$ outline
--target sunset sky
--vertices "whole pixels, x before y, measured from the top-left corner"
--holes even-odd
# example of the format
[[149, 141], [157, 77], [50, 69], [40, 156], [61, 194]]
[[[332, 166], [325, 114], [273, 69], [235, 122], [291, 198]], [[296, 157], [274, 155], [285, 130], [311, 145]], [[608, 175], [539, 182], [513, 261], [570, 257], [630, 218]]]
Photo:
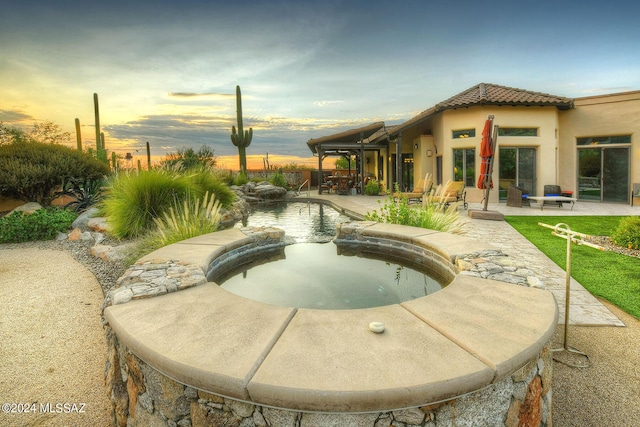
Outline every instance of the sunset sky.
[[94, 145], [93, 93], [98, 93], [107, 149], [141, 156], [148, 140], [155, 158], [184, 147], [198, 148], [205, 144], [212, 148], [221, 166], [238, 169], [237, 150], [230, 142], [230, 129], [235, 122], [235, 86], [241, 85], [245, 127], [253, 127], [254, 137], [248, 152], [251, 166], [262, 166], [262, 160], [268, 153], [271, 164], [316, 162], [306, 144], [307, 140], [382, 120], [389, 124], [398, 123], [478, 83], [485, 82], [571, 97], [577, 97], [640, 89], [640, 4], [636, 0], [599, 2], [543, 0], [531, 1], [345, 1], [335, 0], [311, 1], [118, 1], [24, 0], [3, 6], [0, 15], [0, 120], [5, 126], [31, 128], [35, 122], [53, 121], [75, 137], [74, 119], [80, 118], [84, 143]]

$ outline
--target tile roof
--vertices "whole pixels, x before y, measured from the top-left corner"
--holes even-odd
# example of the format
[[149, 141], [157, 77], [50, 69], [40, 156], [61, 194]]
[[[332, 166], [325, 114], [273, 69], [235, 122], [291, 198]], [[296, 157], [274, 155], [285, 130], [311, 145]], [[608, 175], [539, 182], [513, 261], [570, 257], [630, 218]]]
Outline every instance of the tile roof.
[[394, 135], [445, 110], [485, 105], [535, 106], [553, 106], [559, 109], [564, 110], [573, 108], [574, 102], [573, 98], [568, 98], [537, 92], [503, 86], [487, 83], [480, 83], [446, 100], [441, 102], [413, 117], [399, 125], [389, 132], [389, 135]]
[[440, 110], [480, 105], [513, 105], [536, 106], [554, 106], [560, 109], [570, 109], [573, 104], [573, 99], [543, 93], [508, 87], [492, 84], [480, 83], [446, 100], [436, 104], [436, 109]]

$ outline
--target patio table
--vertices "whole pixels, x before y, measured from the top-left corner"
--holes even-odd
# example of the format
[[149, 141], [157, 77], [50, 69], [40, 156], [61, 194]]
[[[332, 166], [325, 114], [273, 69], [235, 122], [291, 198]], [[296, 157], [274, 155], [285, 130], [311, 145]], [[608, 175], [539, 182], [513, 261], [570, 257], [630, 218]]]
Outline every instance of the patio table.
[[559, 202], [560, 207], [562, 207], [562, 204], [566, 202], [571, 202], [571, 211], [574, 205], [577, 200], [576, 198], [564, 196], [528, 196], [528, 200], [532, 200], [540, 204], [541, 211], [543, 210], [544, 202]]

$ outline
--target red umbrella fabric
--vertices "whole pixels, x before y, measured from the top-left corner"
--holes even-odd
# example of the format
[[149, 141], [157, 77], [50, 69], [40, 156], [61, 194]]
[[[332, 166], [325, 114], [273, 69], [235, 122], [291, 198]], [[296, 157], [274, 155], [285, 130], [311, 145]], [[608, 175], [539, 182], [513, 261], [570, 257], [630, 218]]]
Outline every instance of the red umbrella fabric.
[[[482, 159], [480, 171], [480, 175], [478, 181], [477, 186], [480, 190], [485, 188], [485, 181], [489, 178], [490, 166], [493, 155], [491, 137], [492, 119], [486, 119], [482, 135], [482, 139], [480, 149], [480, 155]], [[493, 181], [490, 179], [490, 187], [493, 188]]]

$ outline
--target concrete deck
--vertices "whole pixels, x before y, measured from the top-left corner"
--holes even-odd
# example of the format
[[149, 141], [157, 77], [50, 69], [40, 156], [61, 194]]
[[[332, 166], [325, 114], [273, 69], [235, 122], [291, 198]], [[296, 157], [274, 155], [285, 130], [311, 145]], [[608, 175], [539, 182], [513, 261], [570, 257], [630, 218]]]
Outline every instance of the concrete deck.
[[[553, 335], [558, 319], [558, 309], [551, 292], [458, 274], [446, 288], [432, 295], [395, 305], [359, 310], [324, 310], [298, 309], [264, 304], [233, 295], [211, 283], [177, 292], [107, 307], [104, 316], [119, 338], [135, 354], [154, 368], [177, 381], [209, 392], [263, 405], [304, 411], [347, 412], [381, 411], [419, 406], [448, 399], [481, 389], [511, 374], [537, 356]], [[369, 234], [418, 244], [422, 241], [445, 261], [473, 249], [494, 249], [491, 245], [461, 236], [447, 235], [446, 239], [431, 239], [443, 234], [422, 229], [379, 224], [370, 227]], [[215, 239], [199, 238], [196, 243], [171, 245], [148, 257], [154, 259], [167, 257], [187, 263], [200, 263], [224, 247], [236, 247], [244, 238], [235, 230], [216, 232]], [[367, 326], [374, 321], [385, 323], [385, 333], [372, 333]]]

